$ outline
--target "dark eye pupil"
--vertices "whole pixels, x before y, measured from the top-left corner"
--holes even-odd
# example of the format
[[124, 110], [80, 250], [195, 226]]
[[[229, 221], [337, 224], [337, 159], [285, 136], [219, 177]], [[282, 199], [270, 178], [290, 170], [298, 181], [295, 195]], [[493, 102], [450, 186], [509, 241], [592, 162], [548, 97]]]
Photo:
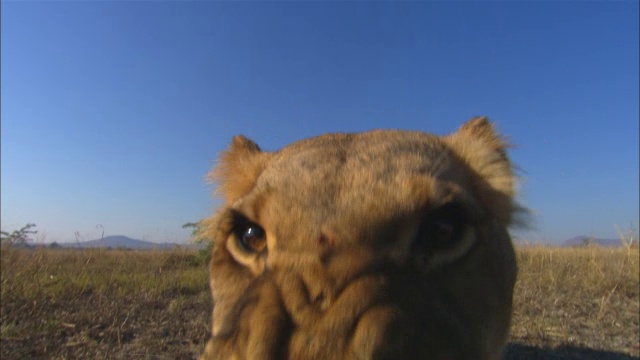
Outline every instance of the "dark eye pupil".
[[451, 241], [455, 240], [455, 234], [457, 226], [452, 219], [437, 219], [433, 224], [432, 235], [431, 233], [433, 243], [437, 247], [443, 247], [450, 243]]
[[266, 245], [266, 241], [265, 234], [263, 229], [256, 225], [248, 225], [244, 230], [241, 236], [241, 243], [244, 248], [249, 251], [254, 251], [258, 252], [263, 250]]
[[461, 239], [467, 224], [466, 213], [462, 206], [451, 202], [428, 214], [421, 225], [414, 244], [414, 249], [419, 252], [429, 253], [437, 250], [449, 248], [456, 245]]
[[245, 231], [243, 235], [244, 239], [248, 241], [255, 241], [255, 240], [263, 237], [264, 235], [263, 230], [256, 226], [249, 226]]
[[449, 219], [439, 219], [434, 222], [434, 229], [437, 234], [441, 237], [446, 238], [450, 238], [453, 234], [455, 230], [453, 222]]

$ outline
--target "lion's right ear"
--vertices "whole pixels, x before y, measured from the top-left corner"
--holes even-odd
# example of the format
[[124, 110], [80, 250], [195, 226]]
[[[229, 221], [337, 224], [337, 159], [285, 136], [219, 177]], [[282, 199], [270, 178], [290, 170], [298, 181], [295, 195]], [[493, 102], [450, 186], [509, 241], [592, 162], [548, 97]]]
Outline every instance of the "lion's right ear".
[[239, 135], [234, 137], [230, 147], [219, 156], [218, 165], [209, 173], [207, 177], [209, 181], [217, 183], [218, 187], [216, 193], [222, 194], [228, 204], [233, 202], [247, 193], [254, 187], [258, 177], [263, 170], [269, 153], [262, 152], [257, 144], [243, 136]]

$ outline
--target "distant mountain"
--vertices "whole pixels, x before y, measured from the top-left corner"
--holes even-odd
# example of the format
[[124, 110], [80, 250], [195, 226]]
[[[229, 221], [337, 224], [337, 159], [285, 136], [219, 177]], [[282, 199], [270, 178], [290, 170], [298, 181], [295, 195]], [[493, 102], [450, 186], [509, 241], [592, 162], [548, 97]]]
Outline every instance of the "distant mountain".
[[581, 235], [582, 236], [577, 236], [566, 240], [561, 243], [561, 246], [565, 246], [569, 247], [576, 246], [583, 246], [587, 244], [591, 244], [600, 246], [611, 247], [622, 246], [620, 239], [601, 239], [593, 238], [589, 236]]
[[81, 242], [77, 242], [59, 243], [60, 246], [67, 248], [122, 248], [142, 250], [161, 249], [171, 249], [182, 245], [171, 243], [157, 243], [135, 239], [120, 235], [109, 236], [99, 239]]

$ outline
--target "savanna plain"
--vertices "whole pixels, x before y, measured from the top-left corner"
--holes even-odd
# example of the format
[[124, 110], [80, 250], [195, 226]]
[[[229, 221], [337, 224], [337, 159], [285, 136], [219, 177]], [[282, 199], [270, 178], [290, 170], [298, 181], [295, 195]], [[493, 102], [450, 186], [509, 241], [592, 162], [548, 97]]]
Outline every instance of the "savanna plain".
[[[31, 250], [1, 247], [1, 288], [0, 359], [193, 359], [202, 351], [210, 332], [212, 298], [209, 292], [207, 259], [202, 251], [181, 249], [157, 251], [40, 249]], [[517, 248], [519, 272], [514, 299], [514, 310], [510, 342], [504, 353], [504, 359], [637, 359], [640, 355], [640, 255], [638, 247], [607, 248], [594, 246], [570, 248], [525, 246]]]

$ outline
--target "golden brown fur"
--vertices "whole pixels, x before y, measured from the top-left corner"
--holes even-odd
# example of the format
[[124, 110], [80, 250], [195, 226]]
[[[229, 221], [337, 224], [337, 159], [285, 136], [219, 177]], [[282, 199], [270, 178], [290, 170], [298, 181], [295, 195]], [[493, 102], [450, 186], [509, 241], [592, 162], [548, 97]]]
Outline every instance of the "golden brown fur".
[[356, 134], [331, 134], [303, 140], [272, 153], [262, 151], [255, 143], [238, 135], [210, 175], [226, 202], [214, 216], [205, 220], [202, 235], [214, 241], [210, 271], [213, 300], [212, 335], [202, 359], [499, 359], [508, 333], [516, 271], [514, 253], [507, 229], [515, 213], [513, 169], [506, 154], [506, 145], [486, 117], [473, 118], [454, 133], [443, 138], [420, 132], [374, 131]]

